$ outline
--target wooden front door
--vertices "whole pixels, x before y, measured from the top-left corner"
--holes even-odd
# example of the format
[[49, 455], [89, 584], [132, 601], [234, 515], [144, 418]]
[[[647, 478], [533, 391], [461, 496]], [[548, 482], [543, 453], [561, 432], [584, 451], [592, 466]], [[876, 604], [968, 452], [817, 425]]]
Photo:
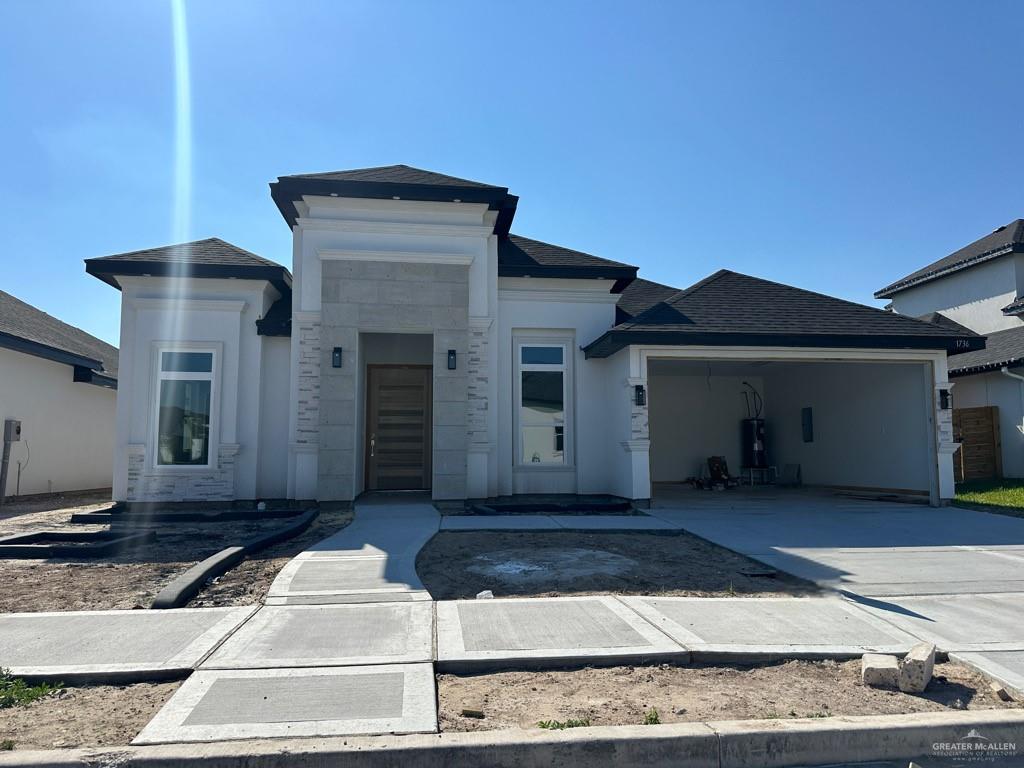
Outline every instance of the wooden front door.
[[368, 365], [367, 370], [366, 470], [366, 490], [417, 490], [431, 488], [431, 386], [432, 370], [430, 366]]

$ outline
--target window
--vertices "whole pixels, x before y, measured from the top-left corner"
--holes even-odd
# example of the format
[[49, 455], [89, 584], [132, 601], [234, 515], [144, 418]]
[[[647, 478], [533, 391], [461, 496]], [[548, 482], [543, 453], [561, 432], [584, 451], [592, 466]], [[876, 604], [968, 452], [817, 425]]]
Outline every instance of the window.
[[214, 353], [210, 351], [170, 351], [161, 350], [159, 356], [157, 398], [157, 426], [155, 463], [159, 466], [210, 466], [210, 432], [214, 370]]
[[569, 463], [566, 451], [567, 398], [568, 394], [567, 344], [523, 343], [518, 346], [518, 427], [518, 464], [530, 466], [541, 465], [563, 465]]

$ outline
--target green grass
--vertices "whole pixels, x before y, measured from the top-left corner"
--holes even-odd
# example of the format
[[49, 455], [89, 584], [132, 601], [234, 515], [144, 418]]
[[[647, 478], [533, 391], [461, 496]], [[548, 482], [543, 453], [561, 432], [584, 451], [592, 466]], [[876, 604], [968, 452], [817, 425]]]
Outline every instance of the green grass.
[[0, 741], [0, 751], [10, 751], [14, 749], [15, 745], [14, 741], [10, 739], [4, 739]]
[[645, 713], [643, 723], [645, 725], [656, 725], [661, 723], [659, 714], [657, 709], [653, 708]]
[[580, 727], [588, 727], [591, 725], [589, 718], [584, 718], [576, 719], [570, 718], [565, 721], [551, 720], [539, 721], [537, 724], [539, 728], [550, 730], [561, 730]]
[[998, 480], [977, 480], [960, 483], [956, 487], [955, 503], [960, 506], [979, 509], [1013, 516], [1024, 517], [1024, 479], [1002, 479]]
[[0, 709], [24, 706], [49, 695], [59, 690], [61, 686], [52, 686], [45, 683], [30, 687], [23, 679], [13, 677], [7, 669], [0, 668]]

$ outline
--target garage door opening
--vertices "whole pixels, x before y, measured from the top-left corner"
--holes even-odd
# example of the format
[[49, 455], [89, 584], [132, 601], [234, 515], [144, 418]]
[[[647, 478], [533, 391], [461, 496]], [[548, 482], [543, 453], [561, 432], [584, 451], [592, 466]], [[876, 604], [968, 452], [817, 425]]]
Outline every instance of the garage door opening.
[[[731, 475], [741, 478], [745, 485], [794, 480], [798, 473], [803, 485], [938, 499], [930, 366], [925, 363], [834, 361], [711, 360], [653, 359], [648, 361], [650, 456], [651, 479], [657, 494], [657, 484], [679, 484], [708, 475], [708, 457], [723, 456]], [[763, 429], [763, 455], [755, 438]]]

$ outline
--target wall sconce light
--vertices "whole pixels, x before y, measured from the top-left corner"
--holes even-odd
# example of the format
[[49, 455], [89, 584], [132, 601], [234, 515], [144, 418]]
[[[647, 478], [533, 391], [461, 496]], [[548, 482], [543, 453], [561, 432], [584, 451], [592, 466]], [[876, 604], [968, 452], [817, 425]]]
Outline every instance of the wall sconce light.
[[951, 409], [950, 394], [950, 390], [946, 389], [940, 389], [939, 392], [940, 409], [944, 411]]
[[634, 386], [635, 400], [635, 405], [642, 407], [646, 405], [646, 394], [644, 384], [638, 384]]
[[342, 347], [334, 347], [332, 353], [332, 368], [342, 368]]
[[456, 350], [450, 348], [447, 352], [447, 370], [455, 370], [457, 366], [456, 359]]

